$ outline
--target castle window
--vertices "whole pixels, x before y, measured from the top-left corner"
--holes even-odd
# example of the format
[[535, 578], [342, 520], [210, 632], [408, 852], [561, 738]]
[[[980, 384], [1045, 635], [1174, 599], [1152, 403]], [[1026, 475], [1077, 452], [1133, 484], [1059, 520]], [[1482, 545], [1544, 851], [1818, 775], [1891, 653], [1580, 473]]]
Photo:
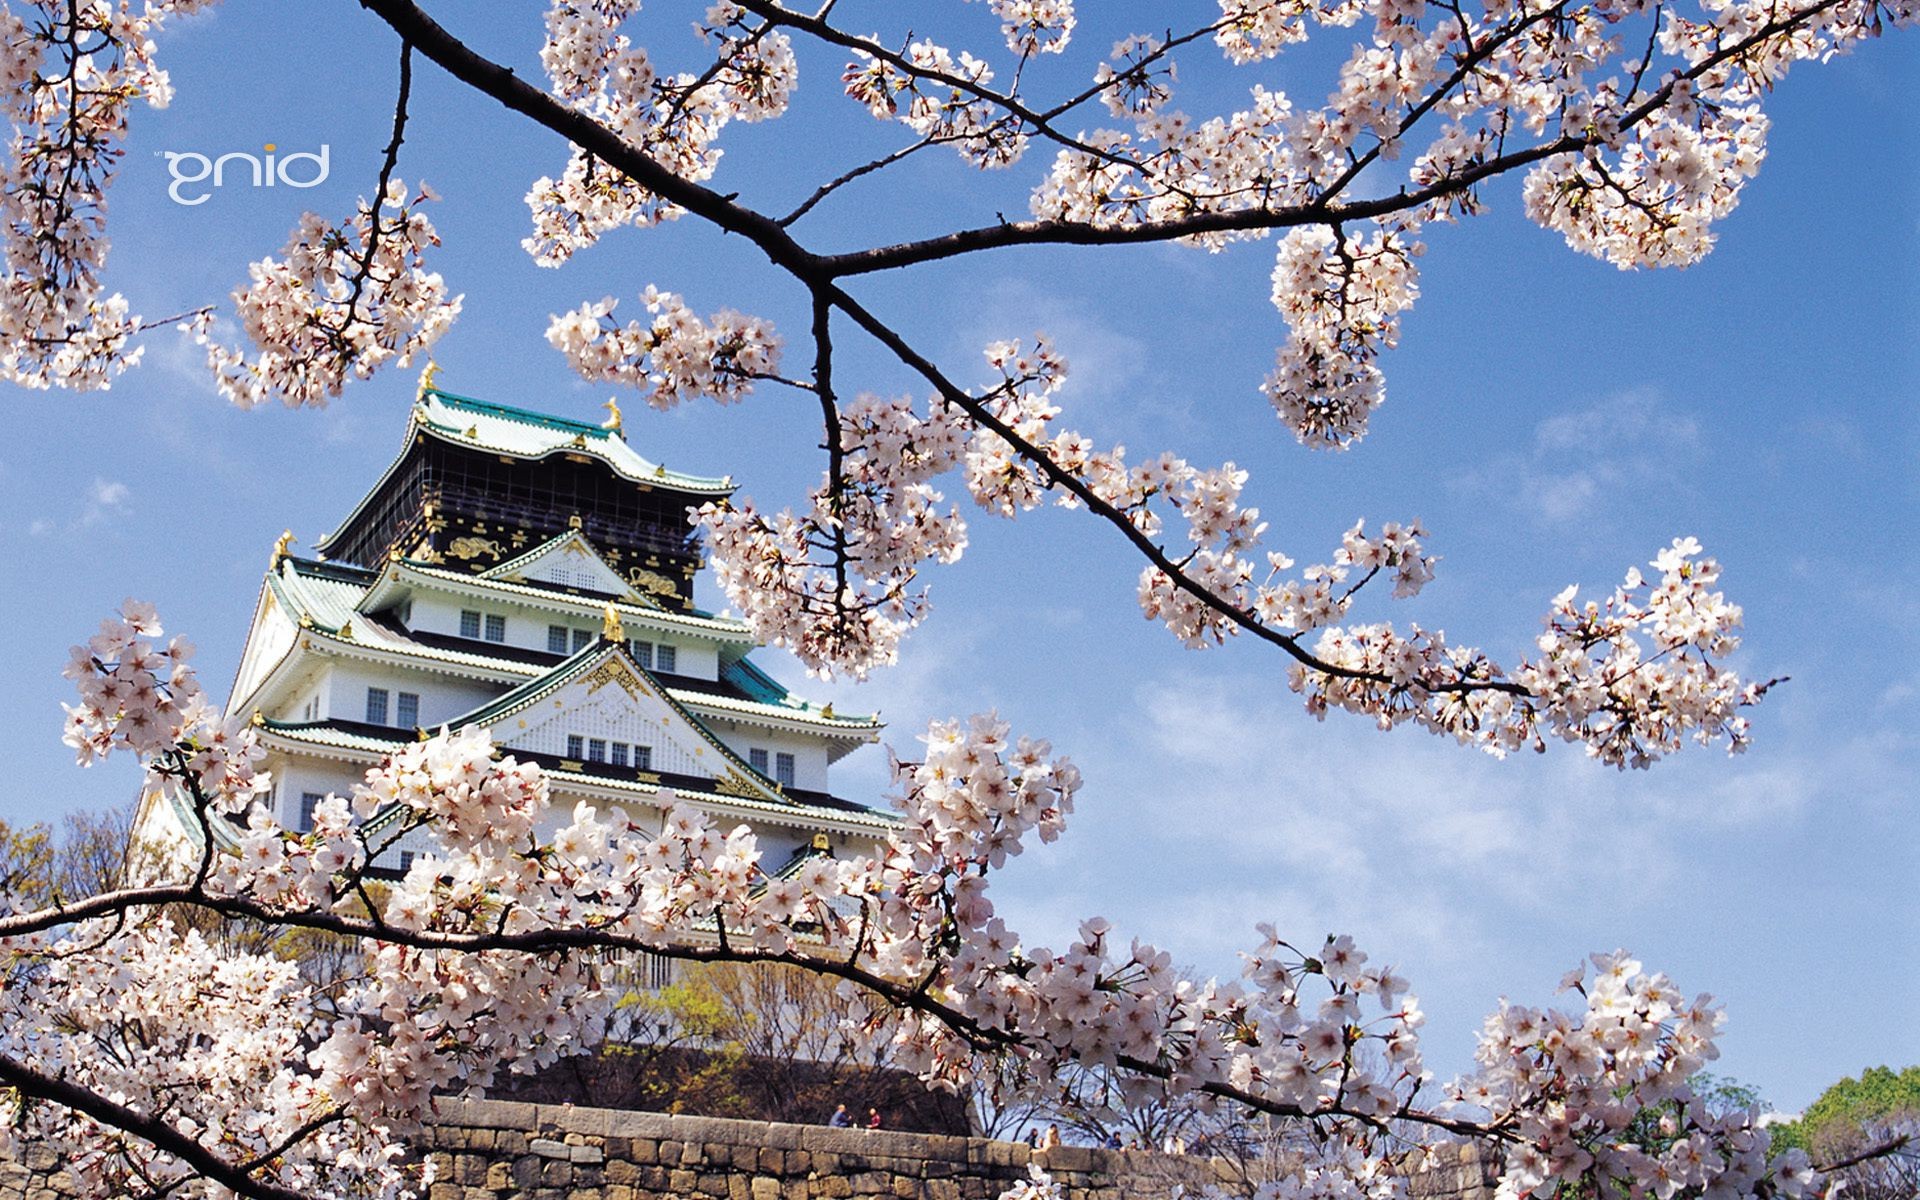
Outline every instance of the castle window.
[[396, 695], [396, 724], [403, 728], [416, 728], [419, 724], [419, 696], [415, 693], [401, 691]]
[[415, 852], [402, 850], [399, 854], [399, 870], [404, 874], [409, 871], [416, 857]]
[[616, 767], [627, 767], [628, 761], [629, 747], [627, 743], [615, 741], [611, 743], [610, 752], [610, 760], [612, 765]]
[[795, 755], [783, 752], [775, 755], [775, 780], [783, 786], [793, 786], [795, 781]]
[[506, 638], [506, 617], [496, 614], [487, 614], [485, 618], [485, 640], [492, 642], [504, 642]]
[[477, 639], [481, 637], [482, 625], [482, 614], [475, 610], [463, 610], [460, 614], [460, 636], [472, 639]]
[[604, 739], [594, 738], [587, 741], [587, 761], [597, 763], [605, 763], [607, 756], [607, 744]]
[[325, 798], [321, 793], [311, 792], [303, 792], [301, 796], [297, 828], [301, 831], [308, 831], [313, 828], [317, 806]]
[[389, 693], [386, 689], [369, 687], [366, 695], [365, 718], [366, 722], [377, 725], [386, 725], [388, 720]]
[[654, 648], [651, 642], [635, 639], [631, 639], [628, 644], [631, 653], [640, 666], [649, 670], [653, 669], [654, 663], [653, 652]]
[[568, 652], [569, 631], [567, 627], [562, 625], [550, 625], [548, 631], [548, 643], [547, 648], [549, 653], [564, 654]]
[[661, 644], [656, 647], [655, 660], [655, 667], [659, 672], [672, 673], [677, 671], [677, 650], [675, 646], [667, 644]]
[[573, 652], [577, 653], [588, 645], [594, 637], [592, 630], [576, 629], [572, 631], [571, 647]]
[[748, 757], [749, 765], [757, 772], [763, 775], [768, 774], [769, 758], [768, 751], [763, 748], [749, 748]]
[[576, 760], [584, 758], [584, 738], [579, 735], [569, 735], [566, 742], [567, 746], [566, 757]]
[[634, 745], [633, 750], [633, 765], [640, 770], [652, 770], [651, 753], [651, 747], [646, 745]]

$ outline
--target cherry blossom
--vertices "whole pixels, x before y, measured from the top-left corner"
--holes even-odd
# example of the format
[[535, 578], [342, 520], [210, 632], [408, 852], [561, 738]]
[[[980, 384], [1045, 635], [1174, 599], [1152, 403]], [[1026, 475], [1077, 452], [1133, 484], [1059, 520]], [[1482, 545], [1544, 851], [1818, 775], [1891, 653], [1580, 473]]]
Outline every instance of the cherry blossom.
[[724, 310], [704, 322], [692, 313], [679, 296], [650, 286], [640, 296], [652, 320], [619, 325], [612, 315], [618, 303], [610, 297], [552, 318], [546, 338], [584, 379], [617, 383], [645, 390], [649, 404], [665, 410], [690, 397], [709, 396], [722, 403], [739, 400], [749, 392], [755, 379], [772, 375], [779, 366], [779, 339], [765, 321]]
[[[556, 815], [540, 768], [501, 755], [477, 729], [401, 747], [347, 797], [327, 797], [307, 833], [276, 828], [245, 770], [183, 772], [205, 729], [186, 716], [199, 695], [182, 655], [151, 650], [161, 630], [150, 609], [130, 603], [73, 657], [87, 746], [144, 754], [151, 770], [172, 774], [202, 831], [235, 822], [238, 845], [179, 878], [38, 913], [0, 906], [0, 950], [17, 985], [0, 994], [0, 1084], [21, 1089], [55, 1076], [122, 1106], [110, 1120], [43, 1103], [9, 1128], [10, 1145], [60, 1144], [86, 1196], [117, 1196], [130, 1180], [175, 1181], [205, 1170], [237, 1190], [298, 1187], [315, 1196], [398, 1195], [426, 1181], [400, 1150], [438, 1092], [487, 1083], [499, 1070], [535, 1070], [603, 1038], [612, 1001], [596, 976], [605, 951], [631, 950], [732, 961], [775, 959], [839, 977], [859, 1001], [850, 1037], [885, 1042], [933, 1087], [962, 1087], [985, 1054], [1018, 1056], [1041, 1088], [1068, 1064], [1096, 1064], [1126, 1075], [1134, 1092], [1196, 1092], [1312, 1123], [1320, 1133], [1312, 1159], [1258, 1196], [1398, 1196], [1404, 1173], [1398, 1129], [1426, 1128], [1487, 1145], [1501, 1164], [1500, 1193], [1517, 1198], [1557, 1184], [1671, 1196], [1798, 1197], [1821, 1186], [1802, 1155], [1770, 1165], [1756, 1113], [1709, 1114], [1687, 1083], [1716, 1057], [1722, 1011], [1621, 952], [1595, 955], [1561, 982], [1581, 1006], [1539, 1009], [1503, 1002], [1481, 1033], [1477, 1068], [1432, 1105], [1419, 1042], [1425, 1018], [1405, 979], [1343, 934], [1298, 944], [1264, 924], [1237, 980], [1192, 981], [1174, 970], [1172, 955], [1092, 917], [1058, 950], [1020, 937], [994, 910], [991, 879], [1032, 842], [1062, 836], [1084, 785], [1073, 762], [991, 714], [930, 725], [918, 761], [894, 761], [896, 830], [875, 853], [810, 859], [788, 879], [767, 876], [756, 836], [663, 793], [657, 820], [581, 806]], [[323, 998], [272, 952], [220, 952], [163, 913], [199, 909], [345, 934], [364, 947], [358, 972]], [[418, 831], [435, 842], [377, 906], [360, 886], [369, 862], [397, 837]], [[1693, 644], [1722, 637], [1678, 605], [1687, 589], [1671, 588], [1654, 621]], [[1624, 1141], [1624, 1131], [1656, 1117], [1668, 1140], [1657, 1148]], [[1699, 575], [1694, 547], [1680, 544], [1656, 565]], [[1346, 544], [1351, 565], [1363, 566], [1380, 551], [1356, 529]], [[1039, 1174], [1008, 1195], [1053, 1196], [1054, 1182]], [[153, 735], [153, 714], [185, 738], [170, 747]]]
[[250, 266], [250, 283], [233, 293], [237, 317], [249, 341], [260, 348], [256, 356], [215, 342], [204, 324], [195, 329], [196, 340], [208, 347], [207, 360], [223, 395], [244, 408], [278, 396], [289, 406], [318, 405], [339, 394], [350, 379], [366, 379], [389, 361], [404, 367], [421, 355], [450, 327], [461, 309], [462, 296], [450, 296], [442, 276], [423, 268], [423, 252], [440, 241], [421, 205], [436, 197], [424, 184], [410, 199], [405, 183], [395, 178], [376, 202], [362, 202], [357, 216], [343, 229], [310, 212], [304, 215], [278, 259], [267, 257]]

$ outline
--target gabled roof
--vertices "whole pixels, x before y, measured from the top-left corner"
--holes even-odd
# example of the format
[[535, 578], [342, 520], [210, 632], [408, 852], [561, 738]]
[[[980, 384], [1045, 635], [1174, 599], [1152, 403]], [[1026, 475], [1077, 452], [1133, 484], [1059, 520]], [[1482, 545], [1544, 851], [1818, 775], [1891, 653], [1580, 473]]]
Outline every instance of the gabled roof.
[[568, 583], [572, 586], [582, 587], [598, 596], [610, 596], [658, 608], [657, 602], [643, 596], [618, 574], [580, 530], [570, 529], [564, 533], [540, 544], [520, 555], [478, 573], [480, 578], [520, 583]]
[[728, 496], [734, 488], [730, 477], [706, 477], [671, 471], [633, 451], [621, 433], [601, 426], [466, 397], [430, 387], [422, 391], [412, 410], [399, 453], [346, 519], [314, 545], [321, 551], [330, 551], [341, 533], [355, 525], [360, 515], [405, 460], [417, 436], [434, 438], [449, 444], [532, 462], [556, 455], [582, 455], [603, 462], [618, 475], [633, 482], [708, 497]]
[[513, 737], [498, 733], [508, 719], [543, 706], [550, 700], [559, 705], [556, 695], [577, 682], [585, 681], [591, 691], [610, 684], [621, 688], [635, 704], [655, 698], [670, 711], [663, 732], [683, 740], [691, 738], [702, 744], [695, 753], [713, 753], [712, 776], [717, 785], [732, 793], [770, 801], [788, 801], [779, 785], [760, 774], [677, 700], [659, 678], [632, 658], [625, 643], [601, 639], [582, 648], [545, 674], [520, 685], [448, 723], [453, 730], [482, 726], [492, 731], [495, 743], [513, 749]]

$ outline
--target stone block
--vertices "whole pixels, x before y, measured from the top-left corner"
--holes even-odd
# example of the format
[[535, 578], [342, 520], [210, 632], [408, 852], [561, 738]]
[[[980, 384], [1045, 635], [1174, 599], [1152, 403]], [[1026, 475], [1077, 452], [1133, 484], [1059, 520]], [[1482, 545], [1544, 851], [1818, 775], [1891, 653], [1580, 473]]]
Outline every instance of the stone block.
[[529, 1148], [532, 1154], [545, 1158], [564, 1160], [570, 1158], [571, 1148], [563, 1142], [547, 1138], [535, 1138], [530, 1143]]
[[580, 1144], [570, 1146], [570, 1159], [575, 1164], [603, 1164], [606, 1160], [605, 1151], [597, 1145]]
[[514, 1159], [512, 1169], [512, 1187], [526, 1191], [540, 1185], [542, 1168], [547, 1160], [528, 1154]]

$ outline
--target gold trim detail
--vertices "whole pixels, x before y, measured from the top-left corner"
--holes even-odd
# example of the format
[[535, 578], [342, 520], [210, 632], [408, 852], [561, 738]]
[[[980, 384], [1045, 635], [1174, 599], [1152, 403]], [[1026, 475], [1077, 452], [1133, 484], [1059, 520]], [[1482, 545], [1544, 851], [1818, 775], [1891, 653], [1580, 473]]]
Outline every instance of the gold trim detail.
[[590, 694], [609, 684], [618, 685], [635, 700], [647, 695], [648, 691], [619, 657], [615, 656], [604, 660], [584, 679]]
[[449, 545], [446, 552], [450, 557], [463, 560], [476, 559], [484, 555], [489, 556], [496, 561], [500, 560], [503, 554], [502, 547], [493, 539], [474, 536], [466, 536], [453, 539]]
[[752, 799], [765, 799], [768, 790], [756, 785], [736, 769], [729, 768], [725, 777], [716, 777], [714, 781], [714, 790], [716, 794]]
[[629, 570], [627, 581], [637, 591], [647, 594], [666, 596], [678, 596], [678, 588], [669, 578], [656, 572], [637, 566]]

